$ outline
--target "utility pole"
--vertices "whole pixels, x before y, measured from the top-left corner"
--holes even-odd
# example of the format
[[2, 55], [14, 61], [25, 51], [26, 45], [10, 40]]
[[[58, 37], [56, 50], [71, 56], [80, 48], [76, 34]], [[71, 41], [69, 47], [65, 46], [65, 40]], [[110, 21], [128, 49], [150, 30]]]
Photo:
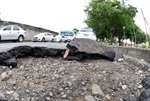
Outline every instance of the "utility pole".
[[134, 37], [135, 42], [134, 43], [134, 47], [136, 47], [136, 38], [135, 29], [134, 22], [132, 22], [133, 29]]
[[147, 30], [147, 25], [146, 27], [147, 21], [145, 17], [144, 18], [144, 14], [142, 10], [141, 8], [141, 10], [143, 17], [145, 26], [146, 34], [146, 48], [150, 47], [149, 46], [149, 43]]
[[0, 13], [0, 22], [1, 20], [1, 11]]

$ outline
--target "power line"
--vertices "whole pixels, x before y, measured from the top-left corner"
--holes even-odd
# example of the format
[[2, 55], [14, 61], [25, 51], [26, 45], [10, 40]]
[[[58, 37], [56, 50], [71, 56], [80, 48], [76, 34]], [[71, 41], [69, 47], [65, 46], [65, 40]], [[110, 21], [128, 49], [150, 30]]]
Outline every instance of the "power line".
[[144, 16], [143, 10], [141, 8], [141, 10], [143, 17], [145, 26], [146, 34], [147, 47], [148, 49], [149, 45], [149, 41], [148, 38], [149, 40], [148, 36], [147, 27], [147, 25], [150, 31], [150, 28], [146, 19]]

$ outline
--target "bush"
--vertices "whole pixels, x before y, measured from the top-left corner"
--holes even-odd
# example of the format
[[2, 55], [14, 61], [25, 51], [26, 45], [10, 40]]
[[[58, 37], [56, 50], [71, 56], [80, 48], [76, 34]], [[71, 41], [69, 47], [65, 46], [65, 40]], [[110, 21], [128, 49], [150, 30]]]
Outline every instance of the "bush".
[[146, 48], [146, 44], [142, 44], [141, 47], [142, 48]]

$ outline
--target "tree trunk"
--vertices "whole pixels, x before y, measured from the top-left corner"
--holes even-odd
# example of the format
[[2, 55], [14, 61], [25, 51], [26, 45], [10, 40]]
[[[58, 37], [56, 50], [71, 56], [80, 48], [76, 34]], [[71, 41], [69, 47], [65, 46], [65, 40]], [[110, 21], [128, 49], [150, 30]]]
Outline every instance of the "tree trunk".
[[121, 38], [119, 36], [119, 46], [121, 46]]
[[114, 28], [112, 28], [110, 29], [111, 39], [111, 43], [110, 43], [112, 46], [113, 40]]

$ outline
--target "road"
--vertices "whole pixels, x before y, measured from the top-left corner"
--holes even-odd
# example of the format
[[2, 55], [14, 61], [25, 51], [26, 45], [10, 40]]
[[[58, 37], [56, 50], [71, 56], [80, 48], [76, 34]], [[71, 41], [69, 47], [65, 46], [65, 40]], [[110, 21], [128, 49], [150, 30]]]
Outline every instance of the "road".
[[0, 43], [0, 52], [4, 52], [8, 50], [13, 48], [14, 47], [27, 45], [29, 46], [36, 47], [34, 46], [41, 47], [53, 48], [60, 49], [66, 49], [66, 47], [67, 43], [59, 43], [45, 42], [23, 42], [21, 43], [17, 42], [15, 43]]

